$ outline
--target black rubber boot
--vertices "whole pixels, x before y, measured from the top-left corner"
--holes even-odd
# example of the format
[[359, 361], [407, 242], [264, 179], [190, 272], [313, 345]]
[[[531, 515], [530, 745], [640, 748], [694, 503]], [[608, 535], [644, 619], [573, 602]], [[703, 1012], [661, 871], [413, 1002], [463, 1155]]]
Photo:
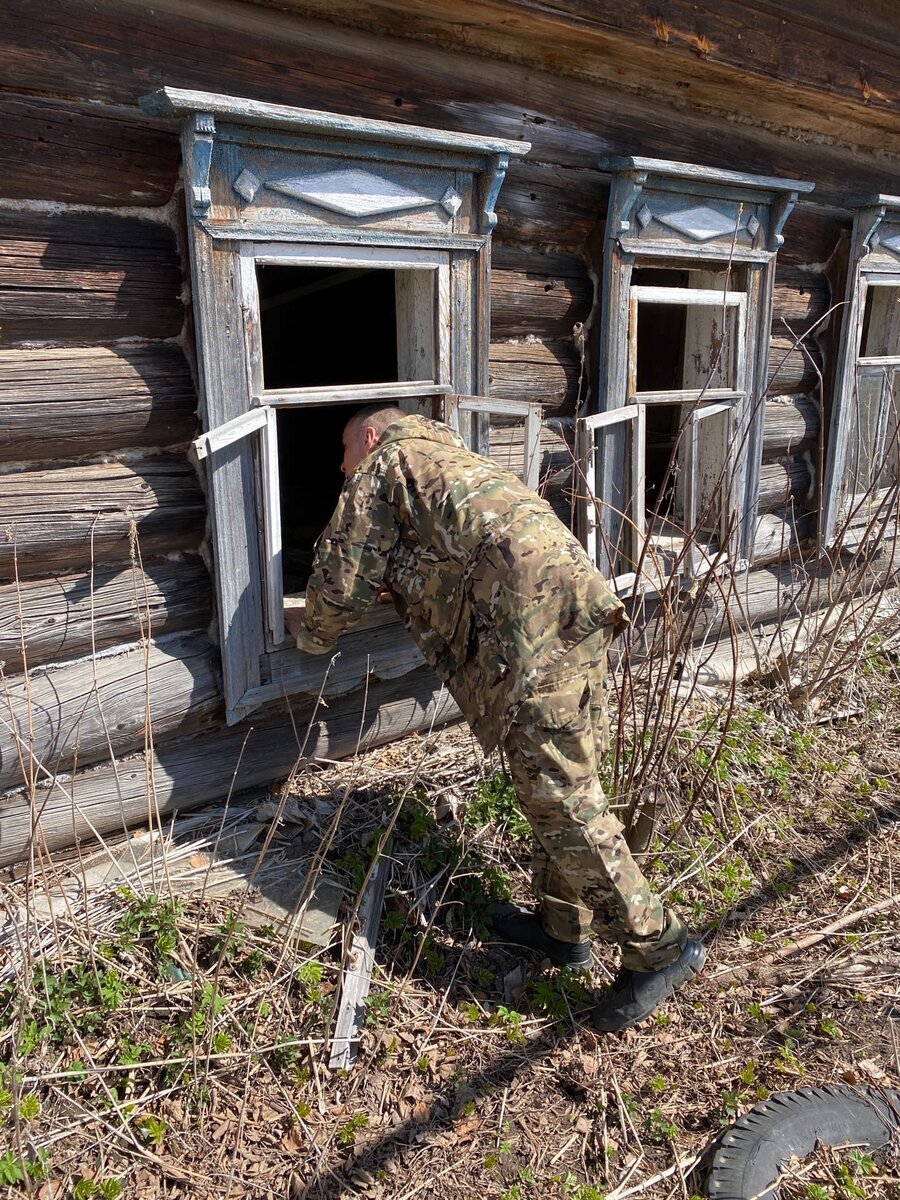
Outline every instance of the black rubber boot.
[[656, 972], [643, 972], [622, 968], [616, 977], [611, 988], [604, 992], [589, 1019], [592, 1026], [602, 1032], [622, 1030], [638, 1023], [653, 1013], [663, 1002], [701, 970], [707, 954], [701, 943], [689, 939], [675, 961]]
[[591, 965], [591, 948], [588, 940], [578, 943], [567, 943], [544, 932], [539, 915], [520, 908], [511, 903], [497, 903], [489, 906], [487, 922], [489, 928], [500, 941], [527, 948], [548, 958], [555, 965], [563, 967], [585, 968]]

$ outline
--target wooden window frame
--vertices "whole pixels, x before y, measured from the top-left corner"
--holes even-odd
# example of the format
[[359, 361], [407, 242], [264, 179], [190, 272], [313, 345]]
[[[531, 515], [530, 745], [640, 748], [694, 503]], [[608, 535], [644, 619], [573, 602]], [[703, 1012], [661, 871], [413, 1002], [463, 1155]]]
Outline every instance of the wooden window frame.
[[870, 496], [864, 503], [865, 493], [849, 492], [850, 444], [859, 426], [859, 382], [862, 377], [881, 377], [884, 381], [876, 427], [875, 463], [884, 449], [884, 436], [893, 399], [889, 397], [888, 374], [900, 378], [900, 342], [895, 355], [866, 356], [861, 353], [868, 294], [871, 287], [900, 287], [900, 196], [877, 195], [855, 205], [840, 342], [827, 449], [819, 541], [822, 552], [829, 552], [841, 545], [854, 550], [862, 535], [876, 535], [871, 522], [884, 527], [896, 523], [896, 516], [884, 502], [891, 488]]
[[[140, 100], [150, 115], [183, 118], [182, 141], [203, 433], [194, 446], [199, 460], [205, 461], [227, 723], [240, 721], [261, 704], [295, 693], [326, 697], [359, 686], [369, 674], [394, 679], [423, 661], [394, 612], [373, 612], [339, 642], [340, 657], [307, 655], [284, 642], [277, 460], [276, 410], [395, 398], [408, 410], [439, 404], [444, 393], [476, 395], [486, 391], [490, 309], [490, 237], [496, 221], [495, 204], [510, 158], [528, 153], [529, 143], [397, 124], [167, 87]], [[413, 351], [397, 365], [404, 380], [358, 387], [268, 389], [264, 388], [256, 265], [346, 263], [348, 259], [411, 274], [405, 283], [431, 288], [435, 308], [421, 322], [417, 353], [430, 337], [432, 370], [421, 380]], [[400, 299], [415, 312], [416, 294]]]
[[524, 417], [523, 444], [523, 468], [522, 481], [533, 490], [538, 490], [540, 474], [540, 438], [542, 422], [542, 412], [540, 403], [493, 397], [449, 394], [444, 399], [444, 418], [449, 426], [461, 435], [473, 451], [486, 457], [491, 457], [490, 438], [490, 416]]
[[[717, 406], [707, 416], [731, 409], [732, 450], [724, 466], [721, 529], [729, 535], [713, 561], [696, 547], [680, 558], [680, 573], [688, 583], [725, 557], [734, 570], [749, 566], [755, 529], [775, 261], [787, 219], [801, 193], [809, 193], [814, 185], [800, 181], [756, 176], [655, 159], [631, 158], [606, 160], [599, 165], [612, 176], [603, 267], [601, 344], [598, 394], [604, 414], [661, 404], [699, 407], [686, 415], [684, 454], [691, 460], [689, 497], [699, 471], [699, 425], [707, 408]], [[636, 390], [637, 310], [641, 301], [736, 308], [734, 387], [702, 386], [650, 392]], [[619, 478], [626, 458], [608, 454], [595, 469], [581, 458], [583, 477], [595, 470], [594, 489], [586, 488], [580, 511], [583, 538], [596, 538], [586, 506], [612, 509], [612, 498], [624, 491]], [[744, 286], [736, 289], [727, 275], [725, 288], [668, 287], [632, 283], [634, 271], [644, 267], [742, 272]], [[580, 419], [578, 442], [586, 450], [592, 445], [589, 417]], [[634, 587], [659, 586], [661, 580], [637, 580]], [[631, 527], [647, 526], [630, 514]]]

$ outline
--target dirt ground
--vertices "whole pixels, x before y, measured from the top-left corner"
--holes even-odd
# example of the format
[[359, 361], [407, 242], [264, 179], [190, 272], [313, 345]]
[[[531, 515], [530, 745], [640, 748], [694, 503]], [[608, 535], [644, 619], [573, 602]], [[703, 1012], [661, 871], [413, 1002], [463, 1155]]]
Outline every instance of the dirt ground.
[[[895, 659], [875, 653], [848, 716], [830, 707], [800, 717], [761, 689], [746, 688], [731, 716], [700, 709], [680, 727], [668, 760], [667, 806], [645, 862], [649, 875], [707, 944], [705, 974], [639, 1028], [604, 1037], [591, 1030], [592, 995], [617, 969], [613, 949], [597, 944], [591, 975], [561, 972], [484, 938], [483, 913], [490, 898], [528, 899], [529, 835], [496, 759], [484, 759], [467, 730], [453, 727], [298, 774], [277, 792], [271, 847], [290, 840], [344, 881], [347, 897], [331, 948], [315, 949], [248, 925], [230, 901], [202, 896], [107, 889], [77, 921], [63, 913], [6, 943], [2, 1052], [0, 1186], [9, 1196], [68, 1197], [389, 1197], [393, 1200], [659, 1199], [703, 1195], [703, 1151], [732, 1120], [769, 1095], [810, 1085], [842, 1083], [900, 1087], [900, 694]], [[346, 1072], [327, 1069], [345, 934], [379, 846], [392, 867], [357, 1062]], [[813, 1200], [900, 1197], [896, 1159], [844, 1152], [801, 1165], [783, 1194]], [[41, 882], [9, 881], [2, 888], [7, 907]]]

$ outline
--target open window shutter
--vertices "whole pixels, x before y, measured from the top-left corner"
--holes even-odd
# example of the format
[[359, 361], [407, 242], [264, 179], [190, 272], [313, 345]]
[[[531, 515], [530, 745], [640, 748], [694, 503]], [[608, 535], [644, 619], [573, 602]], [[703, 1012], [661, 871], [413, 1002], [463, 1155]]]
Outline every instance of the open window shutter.
[[491, 397], [463, 395], [448, 395], [445, 399], [445, 411], [447, 423], [461, 434], [472, 450], [495, 461], [514, 474], [533, 490], [538, 490], [541, 460], [540, 453], [541, 409], [537, 404]]
[[592, 562], [621, 592], [633, 589], [645, 534], [644, 453], [646, 430], [644, 405], [628, 405], [609, 412], [581, 418], [576, 424], [576, 448], [580, 477], [577, 482], [579, 520], [583, 543]]
[[857, 291], [853, 294], [841, 354], [842, 361], [831, 428], [828, 471], [825, 487], [824, 539], [826, 546], [838, 541], [852, 546], [861, 533], [871, 538], [876, 536], [874, 526], [894, 517], [896, 489], [900, 480], [900, 454], [898, 420], [900, 413], [900, 272], [893, 286], [861, 280]]
[[737, 566], [739, 519], [734, 463], [735, 457], [735, 406], [726, 402], [696, 407], [686, 418], [682, 436], [683, 448], [679, 456], [684, 467], [679, 472], [677, 504], [678, 516], [689, 539], [689, 555], [683, 569], [696, 576], [703, 573], [710, 560], [697, 546], [696, 538], [704, 540], [711, 535], [717, 538], [719, 553], [726, 552], [732, 565]]
[[[277, 512], [278, 487], [275, 418], [272, 408], [259, 407], [208, 430], [192, 443], [199, 459], [208, 460], [208, 486], [219, 588], [219, 625], [227, 722], [234, 725], [256, 706], [245, 702], [246, 693], [260, 685], [260, 655], [265, 646], [261, 586], [258, 487], [263, 487], [265, 502]], [[277, 521], [265, 520], [266, 579], [281, 571], [280, 527]], [[283, 638], [283, 612], [273, 612], [274, 589], [269, 587], [268, 617], [269, 633], [275, 643]], [[254, 435], [261, 440], [260, 459], [262, 480], [257, 480], [256, 457], [252, 443]]]

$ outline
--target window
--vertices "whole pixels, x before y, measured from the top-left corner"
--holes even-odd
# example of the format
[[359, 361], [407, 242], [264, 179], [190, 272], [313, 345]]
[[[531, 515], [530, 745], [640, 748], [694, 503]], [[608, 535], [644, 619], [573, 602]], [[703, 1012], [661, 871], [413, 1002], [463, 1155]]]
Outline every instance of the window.
[[822, 545], [855, 544], [861, 532], [875, 533], [874, 527], [895, 519], [900, 473], [900, 197], [881, 196], [857, 208], [851, 246], [844, 320], [829, 437], [822, 529]]
[[638, 587], [658, 587], [675, 575], [689, 580], [726, 560], [734, 569], [749, 559], [759, 472], [772, 276], [782, 228], [799, 192], [813, 186], [793, 181], [755, 177], [648, 159], [626, 159], [608, 163], [613, 173], [604, 268], [599, 397], [604, 411], [579, 421], [578, 452], [582, 475], [581, 531], [591, 558], [623, 591]]
[[284, 606], [301, 596], [309, 577], [316, 541], [332, 512], [342, 483], [340, 435], [347, 418], [362, 406], [386, 398], [436, 418], [445, 414], [477, 449], [503, 455], [529, 479], [536, 469], [538, 416], [532, 406], [485, 399], [489, 318], [489, 242], [497, 196], [510, 154], [526, 154], [529, 144], [421, 129], [166, 88], [141, 100], [146, 112], [185, 118], [185, 180], [191, 210], [190, 241], [204, 431], [194, 446], [206, 466], [228, 722], [238, 721], [260, 704], [294, 692], [332, 695], [356, 687], [369, 673], [392, 678], [422, 663], [421, 656], [390, 608], [374, 611], [341, 640], [339, 660], [300, 653], [284, 635]]

